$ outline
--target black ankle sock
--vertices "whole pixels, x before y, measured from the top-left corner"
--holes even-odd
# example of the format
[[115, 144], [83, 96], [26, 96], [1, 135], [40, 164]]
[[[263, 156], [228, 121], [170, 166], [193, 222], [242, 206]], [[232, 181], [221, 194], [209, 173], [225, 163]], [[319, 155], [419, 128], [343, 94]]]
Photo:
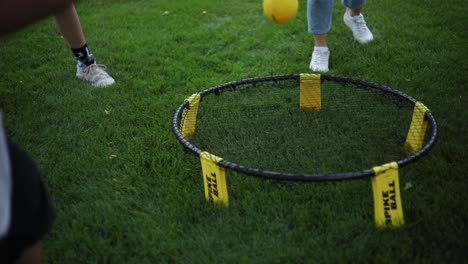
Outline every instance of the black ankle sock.
[[95, 62], [94, 57], [89, 51], [89, 50], [86, 43], [83, 47], [75, 49], [71, 49], [75, 57], [80, 63], [85, 65], [87, 66], [92, 64]]

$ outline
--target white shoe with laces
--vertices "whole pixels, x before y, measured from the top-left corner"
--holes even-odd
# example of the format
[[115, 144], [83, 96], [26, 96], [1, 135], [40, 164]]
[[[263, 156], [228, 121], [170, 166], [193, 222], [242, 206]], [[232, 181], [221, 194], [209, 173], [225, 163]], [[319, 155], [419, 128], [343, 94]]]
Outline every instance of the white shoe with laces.
[[365, 43], [369, 42], [373, 40], [373, 35], [367, 26], [363, 15], [361, 14], [357, 16], [352, 17], [349, 13], [349, 9], [347, 9], [344, 15], [343, 19], [346, 25], [352, 30], [354, 38], [359, 42], [361, 43]]
[[115, 83], [115, 81], [106, 71], [106, 67], [105, 65], [93, 63], [87, 66], [81, 66], [77, 64], [77, 71], [76, 76], [81, 79], [85, 80], [89, 82], [94, 86], [99, 87], [103, 87], [111, 85]]
[[315, 46], [313, 51], [311, 60], [309, 68], [313, 71], [320, 72], [328, 72], [329, 70], [329, 66], [328, 68], [330, 53], [328, 47], [319, 47]]

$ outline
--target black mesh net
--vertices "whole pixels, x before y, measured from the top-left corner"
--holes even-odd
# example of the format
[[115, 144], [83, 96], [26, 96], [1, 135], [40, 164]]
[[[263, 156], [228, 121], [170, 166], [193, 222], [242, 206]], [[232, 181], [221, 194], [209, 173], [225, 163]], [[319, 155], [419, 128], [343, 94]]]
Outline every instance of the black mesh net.
[[382, 89], [378, 89], [365, 82], [351, 82], [341, 79], [321, 79], [321, 107], [319, 111], [301, 109], [299, 104], [300, 98], [300, 78], [287, 79], [260, 79], [255, 81], [235, 83], [216, 89], [204, 94], [200, 103], [196, 123], [196, 132], [188, 138], [189, 142], [197, 148], [215, 155], [233, 163], [263, 171], [274, 171], [278, 173], [316, 175], [362, 171], [388, 162], [402, 160], [413, 154], [405, 145], [413, 114], [414, 102], [412, 98]]

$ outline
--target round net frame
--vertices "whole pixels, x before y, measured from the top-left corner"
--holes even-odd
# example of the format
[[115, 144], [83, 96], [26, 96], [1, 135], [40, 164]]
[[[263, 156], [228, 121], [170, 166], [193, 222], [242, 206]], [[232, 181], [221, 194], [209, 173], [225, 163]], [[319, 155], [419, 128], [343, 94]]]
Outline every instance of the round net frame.
[[[194, 120], [189, 120], [189, 111], [193, 106], [188, 98], [175, 111], [172, 122], [173, 133], [186, 150], [198, 156], [204, 151], [221, 158], [215, 161], [218, 166], [248, 175], [278, 180], [299, 181], [336, 181], [365, 178], [375, 176], [374, 167], [396, 161], [399, 168], [409, 165], [427, 154], [436, 142], [438, 131], [436, 120], [429, 110], [414, 98], [390, 87], [357, 79], [325, 75], [318, 75], [320, 101], [318, 110], [302, 108], [302, 74], [279, 75], [251, 78], [226, 83], [212, 87], [192, 95], [199, 98]], [[415, 111], [422, 106], [425, 110], [422, 114], [424, 131], [415, 133], [412, 127], [415, 120]], [[420, 147], [409, 149], [407, 143], [413, 136], [419, 138]], [[194, 131], [189, 135], [183, 131], [184, 122], [193, 122]]]

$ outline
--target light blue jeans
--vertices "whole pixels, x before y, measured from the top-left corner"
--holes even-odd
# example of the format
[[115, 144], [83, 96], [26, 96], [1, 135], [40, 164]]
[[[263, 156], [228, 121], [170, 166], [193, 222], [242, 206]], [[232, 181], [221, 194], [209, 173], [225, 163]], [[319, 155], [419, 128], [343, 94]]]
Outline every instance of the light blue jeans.
[[2, 124], [2, 116], [0, 111], [0, 240], [4, 238], [7, 234], [10, 225], [11, 203], [11, 174], [10, 161], [8, 155], [7, 143]]
[[[307, 0], [307, 11], [308, 27], [308, 31], [315, 34], [321, 34], [328, 33], [331, 27], [332, 19], [332, 12], [334, 0]], [[347, 8], [356, 9], [360, 8], [364, 5], [366, 0], [342, 0], [342, 4]]]

